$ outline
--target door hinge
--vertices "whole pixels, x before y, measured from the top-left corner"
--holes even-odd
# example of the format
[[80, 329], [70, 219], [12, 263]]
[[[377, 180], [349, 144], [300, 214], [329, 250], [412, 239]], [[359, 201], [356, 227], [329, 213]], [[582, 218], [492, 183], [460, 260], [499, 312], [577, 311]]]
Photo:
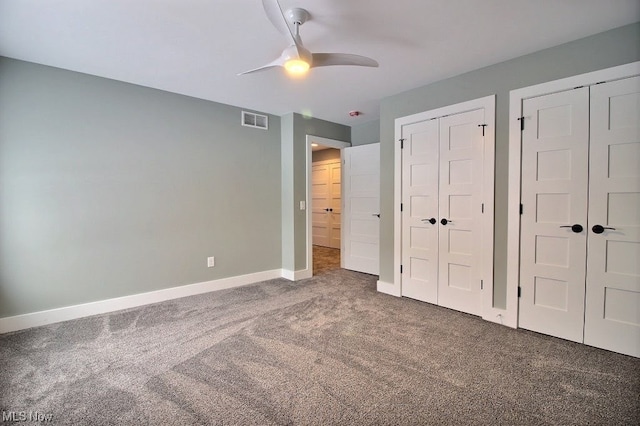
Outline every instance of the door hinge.
[[524, 214], [523, 213], [523, 205], [521, 202], [520, 207], [520, 215]]
[[517, 297], [520, 298], [521, 296], [521, 288], [519, 285], [517, 289]]
[[482, 203], [481, 206], [481, 213], [484, 213], [484, 203]]
[[481, 290], [483, 290], [483, 280], [481, 280]]
[[400, 265], [400, 272], [402, 275], [403, 271], [403, 265]]
[[401, 149], [405, 148], [404, 147], [404, 143], [405, 139], [403, 138], [399, 139], [399, 140], [401, 144]]
[[521, 131], [524, 131], [525, 127], [525, 117], [523, 116], [517, 119], [517, 120], [521, 121], [520, 122]]
[[400, 208], [401, 213], [403, 210], [403, 203], [401, 203]]
[[481, 124], [479, 125], [478, 126], [478, 127], [482, 127], [482, 136], [485, 136], [485, 126], [486, 128], [487, 124]]

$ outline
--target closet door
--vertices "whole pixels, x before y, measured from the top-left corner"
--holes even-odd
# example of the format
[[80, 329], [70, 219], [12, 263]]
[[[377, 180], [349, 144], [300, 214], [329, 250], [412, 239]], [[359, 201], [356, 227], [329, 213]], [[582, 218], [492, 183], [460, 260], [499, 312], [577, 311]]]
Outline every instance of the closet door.
[[328, 161], [318, 162], [312, 166], [312, 204], [313, 208], [312, 215], [312, 220], [313, 244], [326, 247], [335, 248], [340, 248], [341, 204], [341, 195], [340, 191], [341, 181], [341, 169], [340, 160]]
[[472, 111], [448, 116], [440, 119], [440, 141], [439, 228], [439, 254], [438, 305], [477, 315], [482, 314], [480, 273], [481, 245], [482, 240], [481, 229], [484, 137], [481, 126], [484, 122], [484, 108]]
[[403, 269], [401, 295], [434, 304], [438, 304], [438, 230], [439, 224], [438, 201], [439, 158], [438, 153], [439, 138], [438, 133], [438, 120], [428, 120], [405, 126], [402, 133], [404, 148], [402, 152], [402, 261]]
[[640, 123], [640, 76], [596, 85], [591, 87], [591, 127], [588, 249], [586, 310], [584, 343], [630, 355], [640, 357]]
[[583, 341], [587, 220], [589, 119], [589, 88], [586, 87], [529, 99], [523, 101], [523, 116], [527, 119], [522, 138], [522, 172], [521, 259], [519, 313], [519, 327], [579, 342]]

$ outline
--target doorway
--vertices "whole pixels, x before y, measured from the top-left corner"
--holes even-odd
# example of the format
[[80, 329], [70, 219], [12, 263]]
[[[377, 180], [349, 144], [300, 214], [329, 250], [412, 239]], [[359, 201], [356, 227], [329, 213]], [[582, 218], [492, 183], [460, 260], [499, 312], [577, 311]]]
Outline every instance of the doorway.
[[[306, 141], [307, 149], [307, 194], [306, 207], [307, 237], [307, 269], [312, 277], [314, 273], [314, 239], [319, 236], [323, 245], [341, 241], [342, 203], [341, 199], [342, 187], [342, 150], [352, 145], [347, 142], [310, 135], [307, 135]], [[324, 187], [318, 202], [314, 202], [314, 181], [320, 187]], [[338, 248], [329, 247], [323, 251], [323, 256], [327, 250], [334, 251], [336, 255], [340, 257], [340, 249], [338, 244]], [[317, 168], [314, 175], [314, 152], [322, 153], [324, 150], [328, 153], [315, 155], [317, 165], [322, 166]]]

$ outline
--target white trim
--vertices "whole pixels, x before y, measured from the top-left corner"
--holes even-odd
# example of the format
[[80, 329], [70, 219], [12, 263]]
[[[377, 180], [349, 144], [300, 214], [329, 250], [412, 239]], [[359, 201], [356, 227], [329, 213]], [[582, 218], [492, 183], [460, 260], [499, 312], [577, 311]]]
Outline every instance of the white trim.
[[254, 273], [165, 289], [93, 302], [31, 313], [9, 317], [0, 318], [0, 333], [5, 333], [95, 315], [126, 309], [209, 292], [243, 286], [281, 277], [284, 272], [279, 269]]
[[289, 270], [285, 269], [282, 269], [282, 277], [288, 280], [293, 281], [298, 281], [303, 279], [312, 278], [312, 269], [308, 268], [307, 269], [294, 271]]
[[[306, 197], [305, 201], [306, 209], [306, 225], [307, 257], [306, 269], [308, 271], [308, 276], [304, 275], [304, 279], [312, 276], [313, 262], [312, 219], [312, 188], [311, 184], [312, 162], [312, 154], [313, 150], [311, 144], [316, 143], [320, 145], [340, 150], [340, 161], [342, 165], [342, 149], [351, 146], [350, 142], [341, 141], [312, 135], [306, 135], [306, 156], [307, 160], [306, 165]], [[344, 227], [344, 215], [341, 215], [341, 227]], [[341, 176], [343, 171], [341, 166]], [[342, 252], [344, 247], [340, 247]], [[341, 183], [343, 181], [341, 177]], [[342, 266], [342, 258], [341, 263]]]
[[[395, 119], [394, 180], [394, 210], [399, 208], [402, 201], [402, 155], [400, 141], [403, 126], [449, 115], [462, 113], [484, 108], [487, 127], [485, 127], [485, 145], [483, 165], [484, 174], [483, 179], [483, 198], [485, 211], [482, 223], [482, 246], [481, 273], [484, 284], [482, 300], [482, 315], [483, 319], [504, 324], [502, 310], [493, 307], [494, 276], [493, 270], [494, 252], [494, 205], [495, 157], [496, 95], [492, 95], [484, 97]], [[401, 276], [400, 271], [402, 247], [402, 218], [400, 214], [394, 214], [394, 281], [397, 285], [393, 291], [401, 295]]]
[[377, 281], [377, 291], [386, 294], [391, 295], [397, 297], [401, 297], [400, 286], [398, 285], [394, 285], [393, 283], [389, 283], [381, 281]]
[[520, 257], [520, 205], [521, 195], [520, 191], [521, 183], [521, 125], [519, 119], [522, 115], [522, 102], [526, 99], [572, 89], [581, 86], [587, 86], [602, 82], [616, 80], [640, 75], [640, 61], [632, 63], [531, 86], [510, 91], [509, 112], [509, 141], [508, 214], [507, 265], [507, 287], [505, 321], [516, 327], [518, 319], [518, 306], [517, 289], [519, 285]]

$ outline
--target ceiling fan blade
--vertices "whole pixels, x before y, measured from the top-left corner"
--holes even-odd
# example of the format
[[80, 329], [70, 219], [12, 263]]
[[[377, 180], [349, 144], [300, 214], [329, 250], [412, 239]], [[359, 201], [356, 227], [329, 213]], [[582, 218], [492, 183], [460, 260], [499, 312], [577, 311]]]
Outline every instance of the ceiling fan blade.
[[289, 38], [293, 44], [298, 48], [302, 45], [300, 38], [293, 33], [285, 17], [278, 0], [262, 0], [263, 7], [268, 18], [277, 30]]
[[378, 62], [371, 58], [359, 55], [339, 53], [313, 53], [312, 56], [313, 61], [312, 63], [312, 67], [332, 66], [339, 65], [347, 65], [358, 66], [375, 67], [379, 66]]
[[267, 64], [260, 67], [243, 72], [238, 74], [238, 75], [242, 75], [261, 71], [269, 69], [275, 67], [282, 67], [284, 63], [284, 61], [282, 57], [280, 57], [275, 60]]

